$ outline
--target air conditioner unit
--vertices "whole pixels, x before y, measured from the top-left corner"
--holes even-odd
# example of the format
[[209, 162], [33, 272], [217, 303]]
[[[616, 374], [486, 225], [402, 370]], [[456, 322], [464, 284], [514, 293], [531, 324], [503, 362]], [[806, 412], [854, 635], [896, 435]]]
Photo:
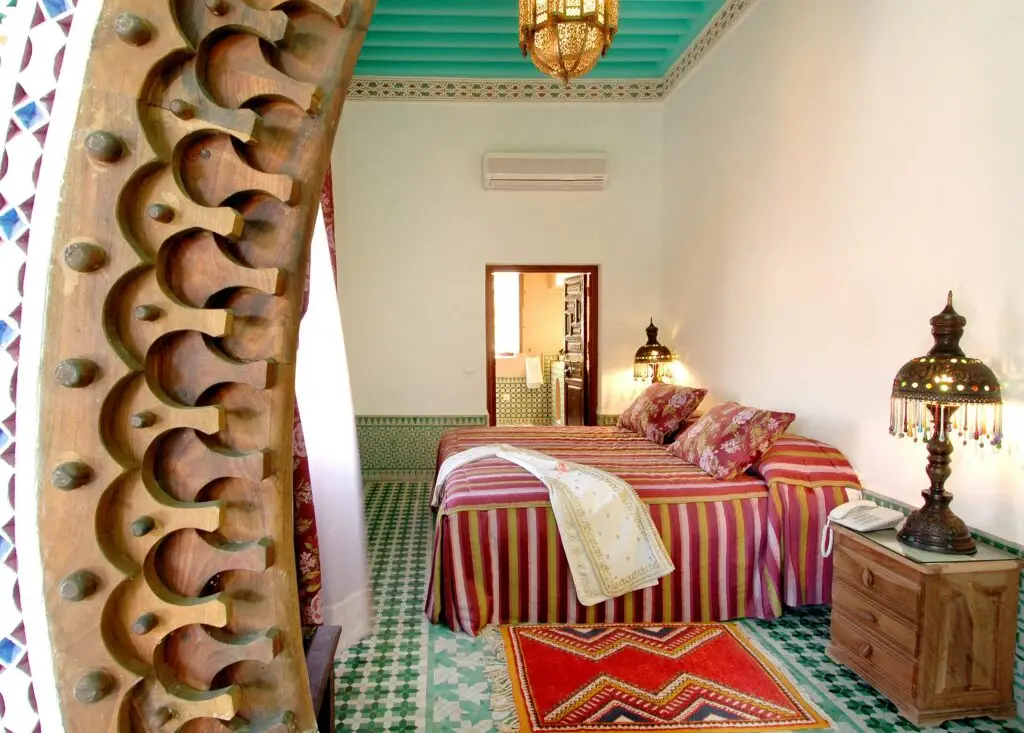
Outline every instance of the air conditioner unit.
[[590, 191], [605, 189], [608, 182], [608, 166], [607, 155], [603, 153], [486, 153], [483, 157], [483, 188], [491, 190], [545, 190]]

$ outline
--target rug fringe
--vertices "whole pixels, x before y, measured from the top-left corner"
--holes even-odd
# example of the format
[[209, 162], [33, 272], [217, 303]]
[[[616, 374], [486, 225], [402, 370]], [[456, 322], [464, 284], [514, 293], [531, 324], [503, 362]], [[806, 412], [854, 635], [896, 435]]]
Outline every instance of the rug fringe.
[[499, 626], [487, 626], [481, 633], [487, 652], [485, 667], [485, 672], [491, 687], [490, 707], [494, 716], [497, 733], [520, 733], [511, 679], [509, 674], [503, 637]]

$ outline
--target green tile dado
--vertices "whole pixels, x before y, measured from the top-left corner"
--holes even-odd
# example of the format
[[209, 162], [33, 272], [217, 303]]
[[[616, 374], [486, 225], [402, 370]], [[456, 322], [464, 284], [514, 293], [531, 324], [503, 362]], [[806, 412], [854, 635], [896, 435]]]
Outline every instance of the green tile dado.
[[458, 427], [487, 425], [486, 415], [470, 416], [356, 416], [356, 426], [362, 472], [371, 474], [382, 472], [398, 473], [409, 472], [432, 472], [435, 468], [438, 442], [445, 431]]
[[[518, 3], [513, 0], [378, 0], [376, 8], [355, 71], [357, 77], [526, 79], [545, 78], [528, 59], [523, 58], [518, 45]], [[619, 29], [609, 53], [587, 77], [601, 79], [660, 79], [701, 33], [723, 5], [724, 0], [623, 0], [620, 4]]]

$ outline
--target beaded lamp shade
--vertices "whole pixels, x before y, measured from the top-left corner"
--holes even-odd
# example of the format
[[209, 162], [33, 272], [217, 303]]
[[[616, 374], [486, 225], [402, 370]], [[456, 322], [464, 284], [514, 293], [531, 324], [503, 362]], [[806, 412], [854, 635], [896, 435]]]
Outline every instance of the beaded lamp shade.
[[588, 73], [607, 52], [618, 29], [618, 0], [519, 0], [519, 31], [520, 47], [524, 57], [528, 56], [542, 73], [564, 81], [567, 86], [570, 80]]
[[927, 354], [909, 361], [900, 369], [893, 382], [891, 397], [890, 433], [898, 437], [912, 436], [914, 441], [927, 440], [929, 459], [927, 472], [931, 480], [931, 488], [924, 492], [925, 506], [911, 513], [898, 535], [902, 542], [920, 548], [943, 553], [966, 554], [975, 552], [974, 542], [964, 524], [949, 508], [952, 495], [944, 490], [944, 485], [951, 472], [952, 436], [966, 444], [971, 441], [998, 447], [1002, 440], [1001, 386], [992, 370], [980, 360], [966, 356], [959, 343], [967, 320], [954, 310], [950, 291], [945, 309], [930, 320], [934, 344]]
[[660, 366], [675, 361], [676, 355], [667, 347], [660, 344], [657, 339], [658, 329], [653, 323], [652, 318], [649, 325], [646, 329], [647, 342], [636, 351], [634, 359], [634, 376], [636, 380], [645, 380], [651, 378], [655, 381], [659, 380]]

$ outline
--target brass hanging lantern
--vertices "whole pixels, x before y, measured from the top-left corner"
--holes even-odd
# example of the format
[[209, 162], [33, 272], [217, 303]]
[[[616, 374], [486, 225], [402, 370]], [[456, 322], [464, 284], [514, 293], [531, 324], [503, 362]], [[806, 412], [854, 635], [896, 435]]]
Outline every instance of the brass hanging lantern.
[[607, 52], [618, 29], [618, 0], [519, 0], [520, 47], [525, 58], [528, 54], [536, 67], [545, 74], [562, 80], [568, 85], [570, 80], [588, 73]]

